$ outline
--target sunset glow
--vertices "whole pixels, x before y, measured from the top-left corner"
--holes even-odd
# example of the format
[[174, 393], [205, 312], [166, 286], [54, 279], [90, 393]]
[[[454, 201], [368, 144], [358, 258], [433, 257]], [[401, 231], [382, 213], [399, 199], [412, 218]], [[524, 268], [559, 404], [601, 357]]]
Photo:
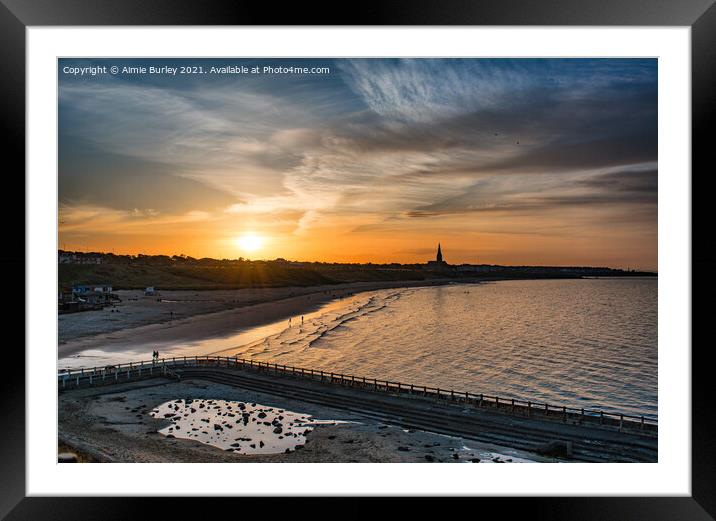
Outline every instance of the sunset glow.
[[254, 253], [260, 250], [264, 243], [264, 238], [260, 236], [253, 233], [248, 233], [236, 238], [236, 245], [243, 251], [247, 253]]
[[[449, 263], [584, 265], [657, 269], [657, 64], [651, 59], [504, 59], [331, 59], [241, 60], [247, 64], [328, 66], [329, 75], [228, 75], [209, 78], [132, 76], [78, 78], [61, 75], [59, 90], [59, 244], [69, 250], [233, 258], [249, 255], [253, 258], [340, 262], [426, 262], [440, 240]], [[103, 60], [62, 59], [70, 66], [101, 65]], [[126, 60], [129, 65], [163, 65], [159, 60]]]

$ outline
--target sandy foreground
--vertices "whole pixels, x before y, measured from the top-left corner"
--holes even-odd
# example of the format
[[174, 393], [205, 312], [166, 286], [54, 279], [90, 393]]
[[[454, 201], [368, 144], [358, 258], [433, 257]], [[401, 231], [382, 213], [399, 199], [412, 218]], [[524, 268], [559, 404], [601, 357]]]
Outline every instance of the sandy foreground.
[[[63, 450], [71, 449], [79, 452], [87, 460], [102, 462], [406, 462], [434, 462], [497, 463], [551, 461], [536, 455], [502, 447], [421, 431], [404, 429], [397, 425], [389, 425], [349, 412], [200, 380], [179, 382], [143, 381], [105, 388], [94, 388], [62, 393], [59, 397], [59, 442]], [[186, 398], [197, 399], [218, 399], [259, 404], [310, 415], [319, 420], [339, 420], [351, 423], [319, 424], [305, 436], [305, 442], [288, 453], [272, 454], [237, 454], [194, 440], [168, 437], [158, 431], [172, 425], [170, 420], [152, 417], [151, 411], [165, 402]]]
[[162, 291], [160, 296], [148, 297], [140, 291], [119, 291], [122, 303], [100, 310], [60, 315], [58, 319], [58, 358], [67, 357], [88, 349], [121, 350], [136, 345], [139, 339], [146, 344], [196, 340], [233, 332], [309, 313], [334, 300], [344, 298], [360, 292], [398, 287], [409, 287], [435, 285], [445, 281], [396, 282], [392, 281], [295, 288], [268, 288], [229, 290], [185, 291]]

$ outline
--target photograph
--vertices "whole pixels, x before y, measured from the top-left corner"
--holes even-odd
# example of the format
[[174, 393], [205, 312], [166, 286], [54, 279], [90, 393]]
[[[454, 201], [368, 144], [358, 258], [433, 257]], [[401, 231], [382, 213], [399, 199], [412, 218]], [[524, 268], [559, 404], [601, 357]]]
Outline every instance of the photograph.
[[57, 454], [59, 463], [659, 463], [658, 271], [659, 60], [655, 58], [472, 58], [466, 57], [358, 58], [106, 58], [58, 57], [57, 62]]

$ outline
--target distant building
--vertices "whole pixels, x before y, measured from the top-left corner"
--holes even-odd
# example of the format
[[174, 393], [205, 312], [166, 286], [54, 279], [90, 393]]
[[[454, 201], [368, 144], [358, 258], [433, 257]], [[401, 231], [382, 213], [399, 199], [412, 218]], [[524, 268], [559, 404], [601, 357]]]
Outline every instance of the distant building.
[[157, 293], [154, 287], [152, 286], [148, 287], [146, 287], [145, 292], [145, 296], [155, 296]]
[[92, 293], [112, 293], [113, 287], [107, 284], [98, 284], [94, 285], [76, 285], [72, 287], [72, 293], [75, 295], [82, 295]]
[[73, 253], [65, 252], [61, 252], [58, 257], [58, 264], [102, 264], [103, 260], [101, 256], [93, 255], [80, 255]]
[[450, 267], [448, 263], [444, 261], [441, 249], [441, 245], [439, 242], [436, 256], [436, 260], [427, 262], [427, 267], [430, 269], [446, 269]]

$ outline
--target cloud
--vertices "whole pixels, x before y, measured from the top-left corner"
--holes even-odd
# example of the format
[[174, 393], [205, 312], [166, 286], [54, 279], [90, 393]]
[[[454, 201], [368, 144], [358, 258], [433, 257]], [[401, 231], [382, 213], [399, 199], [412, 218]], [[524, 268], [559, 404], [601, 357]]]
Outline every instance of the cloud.
[[60, 141], [58, 170], [59, 174], [58, 188], [60, 205], [87, 204], [142, 213], [181, 213], [201, 209], [218, 209], [237, 202], [236, 197], [199, 181], [182, 176], [182, 170], [174, 165], [155, 162], [98, 150], [94, 145], [77, 139], [62, 137]]
[[[60, 81], [60, 198], [62, 205], [89, 205], [137, 214], [137, 219], [200, 212], [240, 224], [251, 220], [280, 221], [281, 227], [303, 237], [330, 224], [350, 230], [388, 228], [414, 221], [424, 228], [453, 220], [463, 227], [479, 226], [482, 218], [533, 218], [530, 228], [544, 234], [560, 225], [548, 216], [582, 209], [594, 219], [610, 220], [615, 213], [631, 211], [644, 223], [656, 203], [657, 119], [656, 60], [546, 60], [362, 59], [326, 61], [334, 73], [325, 77], [231, 77], [209, 81], [181, 78], [171, 81], [148, 80]], [[504, 226], [501, 233], [518, 233], [513, 227]]]

